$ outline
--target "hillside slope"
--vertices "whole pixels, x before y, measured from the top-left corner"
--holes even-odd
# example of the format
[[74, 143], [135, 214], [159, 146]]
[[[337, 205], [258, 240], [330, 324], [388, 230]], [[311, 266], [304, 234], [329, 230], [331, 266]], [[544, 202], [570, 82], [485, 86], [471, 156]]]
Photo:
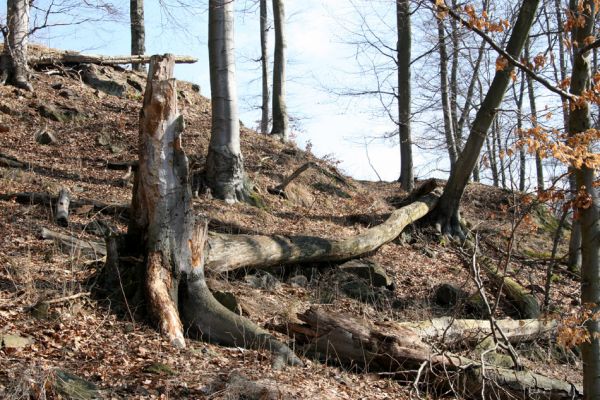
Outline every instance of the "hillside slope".
[[[107, 215], [84, 206], [75, 209], [68, 229], [55, 226], [52, 208], [45, 206], [20, 204], [9, 196], [0, 205], [0, 335], [14, 335], [27, 340], [26, 345], [0, 348], [0, 398], [55, 397], [58, 390], [50, 381], [59, 371], [68, 371], [94, 384], [106, 398], [239, 398], [235, 391], [250, 391], [244, 377], [266, 387], [276, 387], [281, 398], [368, 399], [410, 398], [412, 386], [383, 374], [361, 374], [307, 359], [307, 367], [272, 372], [268, 352], [228, 348], [192, 341], [186, 350], [173, 350], [144, 319], [138, 304], [112, 304], [95, 293], [96, 279], [103, 260], [63, 249], [40, 236], [42, 227], [88, 240], [100, 240], [97, 221], [101, 220], [124, 232], [127, 219], [122, 215]], [[136, 160], [138, 119], [145, 76], [117, 68], [96, 67], [94, 74], [122, 86], [121, 98], [92, 87], [80, 80], [80, 71], [58, 66], [33, 73], [34, 94], [0, 85], [0, 131], [3, 138], [0, 153], [28, 164], [28, 169], [0, 166], [1, 194], [36, 192], [56, 195], [61, 188], [68, 188], [74, 197], [124, 205], [130, 201], [132, 187], [122, 179], [125, 171], [109, 169], [108, 164]], [[469, 274], [469, 260], [421, 225], [368, 257], [381, 265], [393, 283], [386, 288], [366, 288], [367, 295], [352, 295], [345, 277], [331, 265], [315, 264], [228, 276], [210, 276], [212, 290], [236, 295], [240, 311], [269, 330], [297, 320], [297, 315], [316, 303], [327, 309], [348, 312], [365, 319], [415, 321], [442, 315], [463, 315], [463, 308], [443, 309], [434, 303], [435, 287], [448, 282], [472, 294], [475, 289]], [[336, 174], [332, 161], [318, 160], [310, 153], [243, 128], [242, 143], [246, 169], [265, 205], [259, 208], [243, 204], [228, 205], [201, 193], [194, 206], [210, 218], [212, 230], [229, 233], [306, 234], [332, 238], [354, 235], [382, 222], [405, 195], [396, 183], [357, 182], [347, 177], [348, 186], [313, 168], [289, 184], [288, 200], [267, 191], [309, 160]], [[521, 197], [478, 183], [470, 186], [465, 197], [464, 213], [478, 232], [488, 254], [502, 260]], [[535, 218], [518, 229], [511, 264], [516, 279], [541, 300], [546, 268], [554, 230]], [[186, 124], [183, 143], [196, 171], [201, 171], [210, 133], [210, 102], [188, 83], [179, 82], [179, 102]], [[577, 358], [569, 351], [556, 351], [553, 342], [541, 341], [527, 349], [526, 366], [558, 378], [578, 382], [581, 374]], [[552, 311], [559, 316], [568, 312], [578, 300], [578, 282], [558, 267], [552, 288]], [[43, 130], [56, 137], [57, 143], [42, 146], [35, 139]], [[498, 316], [511, 315], [511, 309], [503, 307]]]

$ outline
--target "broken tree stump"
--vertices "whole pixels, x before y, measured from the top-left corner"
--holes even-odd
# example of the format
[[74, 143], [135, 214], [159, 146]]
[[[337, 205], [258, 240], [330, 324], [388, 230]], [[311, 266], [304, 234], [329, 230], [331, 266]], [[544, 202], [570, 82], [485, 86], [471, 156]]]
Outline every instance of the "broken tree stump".
[[67, 188], [62, 188], [59, 193], [58, 200], [56, 206], [56, 221], [58, 225], [65, 227], [69, 226], [69, 216], [70, 194]]

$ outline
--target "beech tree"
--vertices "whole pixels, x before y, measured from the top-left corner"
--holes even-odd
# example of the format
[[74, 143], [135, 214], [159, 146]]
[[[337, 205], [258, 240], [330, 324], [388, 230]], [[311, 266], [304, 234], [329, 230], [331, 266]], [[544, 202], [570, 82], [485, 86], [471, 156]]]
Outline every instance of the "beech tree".
[[[145, 36], [144, 13], [144, 4], [143, 0], [130, 0], [130, 17], [131, 39], [131, 55], [141, 55], [145, 54]], [[143, 64], [136, 63], [132, 64], [132, 69], [136, 71], [142, 71], [146, 69]]]
[[[590, 40], [592, 36], [596, 13], [597, 2], [593, 0], [585, 0], [581, 2], [570, 1], [570, 14], [571, 40], [573, 47], [573, 68], [571, 77], [570, 92], [578, 97], [571, 99], [569, 119], [569, 138], [571, 146], [576, 146], [579, 140], [582, 145], [586, 145], [586, 135], [598, 135], [597, 130], [593, 128], [589, 101], [585, 94], [592, 88], [592, 79], [590, 68]], [[589, 306], [595, 314], [600, 310], [600, 199], [596, 185], [596, 170], [593, 161], [587, 159], [580, 163], [575, 170], [577, 190], [577, 195], [574, 202], [577, 218], [580, 222], [581, 236], [581, 298], [582, 304]], [[586, 319], [585, 324], [588, 335], [587, 340], [581, 344], [584, 375], [583, 379], [584, 399], [600, 399], [600, 323], [597, 316]], [[591, 44], [598, 46], [600, 42], [597, 40]]]
[[28, 74], [27, 57], [29, 30], [29, 0], [7, 0], [7, 21], [6, 26], [0, 26], [4, 39], [4, 47], [0, 63], [0, 70], [6, 83], [29, 91], [34, 90], [28, 80]]
[[229, 203], [240, 201], [248, 201], [250, 189], [246, 179], [240, 145], [240, 130], [235, 69], [234, 42], [234, 0], [210, 0], [209, 5], [209, 28], [208, 37], [210, 72], [212, 118], [211, 135], [206, 163], [206, 181], [214, 196], [224, 200]]
[[400, 176], [399, 180], [403, 189], [410, 192], [414, 187], [411, 126], [410, 122], [411, 116], [411, 48], [411, 35], [410, 4], [409, 0], [399, 0], [396, 2], [397, 26], [397, 37], [398, 91], [398, 118], [400, 153]]
[[[503, 99], [511, 79], [511, 73], [515, 67], [507, 62], [504, 67], [496, 71], [494, 78], [471, 126], [471, 131], [463, 149], [449, 178], [443, 194], [436, 208], [434, 215], [436, 227], [441, 232], [464, 237], [464, 233], [461, 226], [459, 208], [461, 198], [470, 176], [478, 160], [481, 149], [496, 115], [497, 110]], [[524, 0], [520, 8], [518, 16], [513, 28], [505, 50], [513, 59], [518, 59], [523, 48], [536, 14], [539, 0]], [[447, 12], [447, 6], [439, 6], [441, 12]]]
[[287, 49], [285, 31], [285, 11], [284, 0], [273, 0], [273, 11], [275, 35], [275, 42], [273, 72], [273, 78], [272, 111], [273, 121], [271, 134], [277, 136], [284, 142], [289, 142], [289, 119], [286, 104], [286, 51]]
[[268, 40], [268, 33], [269, 29], [268, 18], [268, 9], [267, 0], [260, 0], [259, 6], [260, 10], [260, 27], [261, 63], [262, 87], [261, 117], [260, 132], [264, 134], [268, 133], [270, 118], [270, 97], [269, 74], [269, 63]]

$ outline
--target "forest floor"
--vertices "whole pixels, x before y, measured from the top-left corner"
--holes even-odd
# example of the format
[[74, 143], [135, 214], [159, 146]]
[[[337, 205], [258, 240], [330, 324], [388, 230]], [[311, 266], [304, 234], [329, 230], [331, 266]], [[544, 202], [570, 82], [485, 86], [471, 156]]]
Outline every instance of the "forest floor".
[[[76, 252], [65, 252], [51, 240], [43, 240], [40, 233], [43, 227], [83, 239], [102, 240], [96, 230], [98, 218], [124, 232], [128, 224], [124, 216], [96, 213], [88, 207], [74, 209], [68, 228], [56, 226], [51, 206], [23, 205], [11, 199], [0, 202], [0, 334], [26, 338], [25, 346], [0, 347], [0, 398], [60, 398], [55, 382], [58, 371], [70, 372], [95, 385], [105, 398], [187, 398], [242, 399], [235, 382], [246, 379], [276, 390], [283, 399], [402, 399], [416, 396], [411, 382], [402, 382], [384, 374], [359, 372], [305, 358], [307, 365], [273, 372], [269, 352], [222, 347], [192, 340], [184, 351], [173, 349], [143, 317], [141, 310], [121, 308], [93, 294], [96, 277], [104, 262]], [[31, 164], [29, 169], [0, 167], [0, 194], [41, 191], [55, 196], [62, 187], [68, 188], [74, 198], [121, 204], [130, 203], [132, 188], [121, 180], [124, 172], [107, 169], [107, 163], [137, 159], [138, 121], [145, 75], [102, 66], [97, 73], [123, 83], [123, 97], [106, 94], [83, 83], [75, 72], [65, 67], [54, 67], [32, 74], [33, 94], [0, 85], [0, 111], [1, 153]], [[424, 224], [416, 224], [394, 242], [385, 245], [368, 257], [381, 265], [394, 284], [386, 289], [376, 289], [366, 298], [354, 299], [343, 292], [334, 264], [301, 265], [225, 276], [209, 276], [211, 289], [235, 294], [243, 314], [269, 330], [297, 320], [297, 314], [314, 305], [372, 320], [417, 321], [443, 315], [466, 317], [462, 306], [442, 307], [435, 303], [435, 288], [447, 282], [473, 294], [475, 288], [470, 272], [470, 262], [455, 245], [441, 240]], [[196, 209], [210, 218], [210, 229], [227, 233], [298, 234], [337, 238], [355, 235], [383, 221], [406, 194], [397, 183], [355, 181], [347, 177], [348, 186], [312, 168], [290, 184], [288, 200], [266, 191], [309, 160], [337, 174], [334, 159], [317, 159], [309, 152], [243, 128], [241, 136], [246, 170], [265, 204], [260, 209], [246, 204], [229, 205], [202, 194], [194, 200]], [[505, 263], [510, 239], [514, 238], [509, 263], [514, 278], [542, 302], [556, 220], [550, 211], [535, 211], [515, 231], [513, 227], [528, 205], [528, 196], [480, 184], [470, 184], [462, 205], [463, 214], [476, 232], [483, 251], [499, 263]], [[180, 109], [186, 121], [184, 148], [194, 158], [193, 169], [202, 169], [210, 132], [210, 102], [188, 83], [178, 82]], [[540, 340], [522, 348], [526, 366], [537, 372], [575, 383], [581, 382], [581, 361], [572, 351], [560, 351], [554, 340]], [[559, 261], [552, 277], [549, 317], [566, 321], [579, 305], [579, 282]], [[42, 129], [56, 136], [56, 144], [41, 145], [34, 138]], [[509, 306], [500, 301], [497, 318], [515, 316]], [[561, 240], [557, 258], [565, 257], [566, 244]], [[50, 303], [49, 309], [38, 310], [43, 301]]]

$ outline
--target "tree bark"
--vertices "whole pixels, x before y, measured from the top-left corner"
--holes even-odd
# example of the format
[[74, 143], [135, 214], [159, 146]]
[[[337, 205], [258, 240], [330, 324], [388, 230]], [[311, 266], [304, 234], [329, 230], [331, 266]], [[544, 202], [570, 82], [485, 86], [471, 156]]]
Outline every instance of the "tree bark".
[[206, 163], [206, 181], [214, 196], [224, 200], [228, 203], [234, 203], [238, 201], [249, 201], [249, 190], [245, 185], [245, 175], [242, 155], [240, 145], [240, 131], [236, 84], [234, 46], [234, 2], [230, 0], [210, 0], [209, 5], [209, 52], [212, 116], [211, 138]]
[[261, 55], [262, 88], [261, 120], [260, 132], [267, 135], [270, 121], [270, 111], [269, 107], [270, 99], [269, 74], [269, 62], [268, 39], [269, 24], [268, 23], [268, 9], [267, 0], [260, 0], [260, 33]]
[[273, 124], [271, 134], [279, 137], [284, 143], [289, 141], [289, 120], [286, 103], [286, 53], [287, 48], [285, 30], [285, 15], [284, 0], [273, 0], [273, 10], [275, 34], [275, 43], [273, 73], [273, 102], [272, 106], [273, 120]]
[[[459, 204], [490, 127], [496, 115], [496, 111], [500, 105], [510, 81], [510, 75], [514, 68], [510, 63], [505, 69], [496, 71], [493, 81], [472, 125], [471, 131], [464, 148], [452, 172], [436, 210], [436, 228], [442, 232], [464, 237], [464, 233], [460, 225]], [[514, 58], [518, 58], [535, 17], [539, 0], [524, 0], [521, 6], [518, 17], [511, 34], [506, 49], [507, 53]]]
[[439, 55], [440, 59], [439, 65], [440, 69], [440, 84], [443, 116], [445, 139], [446, 137], [446, 145], [449, 156], [450, 166], [451, 171], [454, 169], [458, 155], [453, 128], [451, 108], [448, 85], [448, 65], [447, 67], [448, 57], [445, 41], [445, 32], [443, 19], [441, 17], [437, 17], [437, 19]]
[[[62, 53], [64, 54], [46, 55], [35, 57], [30, 57], [28, 60], [29, 65], [37, 67], [59, 64], [67, 65], [90, 64], [107, 65], [130, 64], [146, 64], [150, 62], [151, 56], [147, 55], [115, 56], [111, 56], [87, 54]], [[181, 63], [190, 64], [195, 63], [199, 60], [190, 56], [174, 56], [174, 63]]]
[[[306, 350], [315, 354], [326, 360], [373, 372], [390, 372], [415, 380], [424, 380], [427, 385], [444, 384], [449, 372], [458, 373], [461, 378], [458, 384], [453, 385], [454, 394], [477, 398], [524, 399], [581, 399], [581, 389], [570, 383], [550, 378], [527, 371], [516, 371], [489, 365], [447, 352], [437, 353], [422, 340], [428, 333], [437, 336], [438, 328], [423, 327], [411, 323], [401, 324], [391, 322], [373, 323], [364, 319], [358, 319], [347, 315], [330, 313], [315, 307], [298, 316], [304, 324], [288, 324], [287, 331], [295, 335], [298, 341]], [[463, 331], [466, 337], [472, 331], [467, 323]], [[461, 336], [459, 326], [455, 332], [449, 332]], [[433, 370], [431, 376], [422, 370], [426, 371]], [[460, 319], [458, 325], [463, 325]]]
[[[534, 88], [533, 80], [530, 75], [526, 75], [527, 83], [528, 94], [530, 106], [531, 117], [531, 121], [534, 127], [538, 125], [538, 118], [537, 111]], [[536, 171], [537, 183], [537, 191], [544, 191], [544, 173], [542, 161], [539, 151], [536, 151], [535, 158]], [[529, 49], [529, 43], [527, 43], [525, 47], [525, 59], [529, 62], [530, 58]]]
[[411, 35], [410, 4], [409, 0], [400, 0], [396, 2], [397, 24], [397, 37], [398, 88], [399, 136], [400, 158], [400, 176], [399, 180], [402, 188], [406, 191], [412, 191], [414, 188], [414, 181], [411, 128], [411, 72], [410, 68], [411, 60]]
[[6, 83], [25, 90], [32, 91], [33, 89], [28, 80], [27, 55], [28, 48], [29, 26], [29, 0], [7, 0], [7, 31], [5, 37], [2, 66], [0, 65], [6, 76]]
[[171, 56], [154, 56], [151, 63], [140, 121], [139, 166], [134, 187], [132, 203], [132, 217], [128, 232], [129, 240], [144, 254], [146, 298], [148, 313], [164, 335], [177, 347], [185, 347], [184, 331], [197, 335], [203, 339], [234, 346], [271, 349], [277, 356], [275, 366], [281, 366], [285, 363], [302, 364], [288, 347], [248, 320], [226, 309], [211, 295], [204, 278], [205, 243], [207, 232], [207, 222], [197, 221], [192, 207], [188, 160], [182, 148], [181, 136], [184, 126], [182, 116], [178, 113], [176, 83], [172, 76], [174, 63]]
[[206, 267], [211, 271], [217, 273], [227, 272], [246, 267], [265, 267], [274, 265], [306, 262], [339, 261], [350, 259], [368, 253], [393, 240], [400, 234], [405, 227], [426, 215], [436, 205], [440, 192], [436, 189], [431, 193], [424, 196], [412, 203], [393, 212], [387, 220], [383, 223], [355, 236], [338, 240], [307, 236], [276, 236], [211, 234], [208, 240], [209, 244]]
[[[582, 199], [574, 201], [581, 228], [581, 296], [582, 304], [590, 305], [594, 314], [600, 310], [600, 197], [597, 189], [594, 185], [596, 170], [584, 164], [575, 170], [578, 196], [588, 196], [588, 202]], [[585, 41], [592, 35], [596, 12], [596, 3], [592, 0], [584, 0], [580, 10], [576, 1], [570, 1], [570, 11], [576, 20], [580, 17], [584, 21], [583, 25], [576, 25], [572, 30], [573, 54], [573, 67], [571, 78], [570, 93], [580, 95], [591, 87], [590, 53], [583, 54], [581, 50], [585, 45]], [[600, 323], [596, 318], [590, 318], [584, 323], [589, 335], [589, 340], [581, 344], [583, 365], [583, 382], [585, 399], [596, 399], [600, 397]], [[571, 105], [569, 119], [569, 136], [572, 137], [593, 127], [589, 105], [586, 99]]]
[[[144, 4], [143, 0], [130, 0], [130, 17], [131, 39], [131, 54], [132, 56], [145, 54], [145, 33], [144, 10]], [[132, 69], [135, 71], [144, 71], [145, 69], [144, 65], [139, 63], [132, 63]]]

